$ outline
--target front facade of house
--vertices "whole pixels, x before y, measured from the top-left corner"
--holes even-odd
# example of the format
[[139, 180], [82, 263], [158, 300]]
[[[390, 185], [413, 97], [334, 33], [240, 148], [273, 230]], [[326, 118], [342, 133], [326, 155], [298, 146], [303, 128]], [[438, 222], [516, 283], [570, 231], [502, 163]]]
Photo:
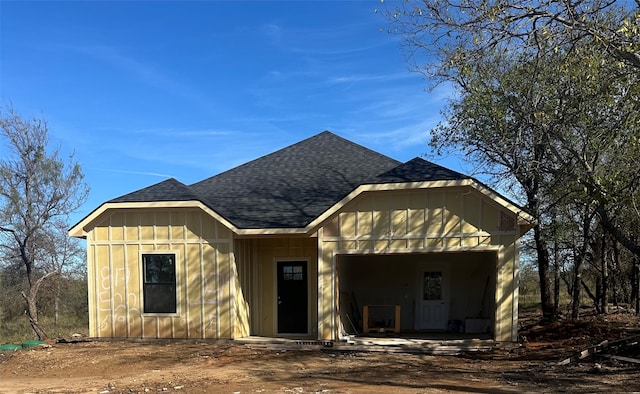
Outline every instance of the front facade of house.
[[89, 286], [90, 336], [106, 338], [239, 338], [251, 335], [336, 340], [347, 334], [391, 330], [403, 333], [442, 331], [486, 333], [501, 341], [517, 340], [517, 308], [518, 238], [531, 227], [534, 219], [500, 195], [471, 178], [418, 159], [402, 164], [330, 133], [325, 132], [189, 187], [171, 179], [105, 203], [70, 230], [72, 236], [86, 238]]

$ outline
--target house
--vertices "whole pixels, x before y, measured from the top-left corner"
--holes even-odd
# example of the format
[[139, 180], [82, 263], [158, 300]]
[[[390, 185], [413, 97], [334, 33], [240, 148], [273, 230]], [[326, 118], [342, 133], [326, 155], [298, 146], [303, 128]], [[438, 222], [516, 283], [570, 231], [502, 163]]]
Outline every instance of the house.
[[390, 330], [403, 332], [446, 331], [486, 332], [499, 341], [517, 340], [519, 238], [533, 226], [534, 219], [515, 204], [474, 179], [418, 158], [402, 163], [326, 131], [312, 137], [192, 185], [170, 179], [103, 203], [69, 231], [71, 236], [87, 239], [90, 336], [105, 338], [238, 338], [251, 335], [336, 340], [346, 333]]

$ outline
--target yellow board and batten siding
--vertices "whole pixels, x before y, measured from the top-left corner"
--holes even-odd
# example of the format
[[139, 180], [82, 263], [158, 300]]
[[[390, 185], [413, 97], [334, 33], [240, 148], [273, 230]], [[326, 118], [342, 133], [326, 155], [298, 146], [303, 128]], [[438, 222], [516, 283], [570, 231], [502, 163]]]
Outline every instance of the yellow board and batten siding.
[[[90, 335], [94, 337], [163, 338], [230, 338], [248, 331], [248, 327], [236, 327], [236, 316], [247, 316], [246, 305], [241, 294], [236, 294], [237, 276], [233, 254], [233, 239], [231, 231], [200, 209], [110, 209], [97, 220], [87, 235], [89, 289], [90, 315]], [[142, 253], [174, 253], [176, 257], [177, 312], [173, 314], [144, 314], [143, 307]]]
[[[308, 335], [314, 335], [317, 316], [316, 304], [317, 290], [317, 240], [313, 237], [290, 237], [284, 236], [275, 238], [236, 239], [235, 246], [236, 263], [239, 274], [238, 291], [242, 291], [248, 305], [251, 305], [251, 314], [243, 317], [250, 322], [251, 334], [263, 336], [277, 336], [277, 262], [284, 261], [307, 261], [308, 307], [307, 325], [309, 329]], [[249, 324], [245, 324], [248, 330]]]
[[497, 251], [494, 333], [495, 339], [511, 341], [516, 339], [517, 303], [517, 263], [516, 244], [519, 235], [516, 214], [498, 204], [492, 199], [471, 187], [455, 187], [409, 190], [375, 191], [363, 193], [347, 204], [319, 230], [318, 301], [318, 336], [322, 339], [335, 339], [337, 335], [337, 292], [335, 287], [336, 279], [336, 254], [362, 254], [479, 251]]

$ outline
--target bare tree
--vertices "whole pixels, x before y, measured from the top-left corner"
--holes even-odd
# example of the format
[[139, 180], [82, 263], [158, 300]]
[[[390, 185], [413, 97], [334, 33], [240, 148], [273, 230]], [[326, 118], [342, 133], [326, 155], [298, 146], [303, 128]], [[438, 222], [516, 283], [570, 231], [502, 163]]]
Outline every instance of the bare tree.
[[64, 266], [64, 257], [66, 250], [55, 247], [60, 244], [51, 240], [57, 238], [69, 214], [78, 208], [88, 197], [88, 187], [83, 181], [83, 174], [80, 166], [71, 155], [67, 160], [60, 157], [60, 149], [49, 150], [48, 129], [46, 121], [38, 118], [23, 119], [11, 108], [4, 112], [0, 118], [0, 135], [6, 147], [0, 161], [0, 255], [6, 263], [22, 271], [26, 280], [26, 287], [21, 293], [26, 303], [29, 322], [38, 338], [44, 340], [47, 336], [38, 321], [38, 292], [43, 282], [49, 277], [59, 274]]

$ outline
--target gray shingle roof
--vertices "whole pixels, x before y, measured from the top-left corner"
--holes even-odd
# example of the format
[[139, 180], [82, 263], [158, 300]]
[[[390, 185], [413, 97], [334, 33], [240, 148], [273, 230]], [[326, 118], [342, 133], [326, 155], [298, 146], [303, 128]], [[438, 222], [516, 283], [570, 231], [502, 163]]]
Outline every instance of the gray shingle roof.
[[424, 181], [457, 180], [469, 179], [469, 177], [441, 166], [427, 161], [420, 158], [415, 158], [377, 176], [377, 183], [419, 182]]
[[109, 201], [110, 202], [138, 202], [161, 201], [201, 201], [204, 197], [198, 195], [195, 191], [188, 186], [180, 182], [173, 178], [171, 178], [164, 181], [119, 197]]
[[239, 228], [249, 229], [270, 228], [302, 228], [359, 186], [365, 184], [438, 180], [455, 180], [467, 178], [463, 175], [418, 158], [403, 164], [393, 159], [349, 141], [330, 132], [326, 131], [312, 137], [189, 186], [182, 184], [173, 178], [115, 199], [109, 202], [175, 201], [196, 200], [201, 201]]

